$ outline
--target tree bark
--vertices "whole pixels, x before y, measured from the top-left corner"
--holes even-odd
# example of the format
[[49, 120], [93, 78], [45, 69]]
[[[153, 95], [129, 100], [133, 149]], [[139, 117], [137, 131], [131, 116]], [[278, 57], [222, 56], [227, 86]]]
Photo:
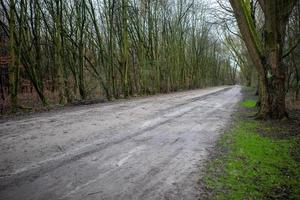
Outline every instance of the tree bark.
[[8, 68], [9, 76], [9, 85], [10, 99], [13, 112], [17, 107], [17, 100], [18, 82], [18, 72], [17, 59], [18, 59], [16, 54], [15, 47], [16, 44], [15, 39], [15, 34], [16, 28], [15, 30], [16, 25], [14, 9], [15, 9], [15, 2], [14, 0], [10, 0], [9, 11], [10, 18], [9, 19], [9, 36], [10, 34], [9, 43], [9, 64]]

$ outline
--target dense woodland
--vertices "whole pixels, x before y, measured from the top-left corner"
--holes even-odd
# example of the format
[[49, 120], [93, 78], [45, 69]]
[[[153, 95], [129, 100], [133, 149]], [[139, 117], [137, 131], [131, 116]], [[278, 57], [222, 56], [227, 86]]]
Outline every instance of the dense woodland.
[[[80, 100], [86, 100], [103, 97], [109, 100], [139, 95], [161, 93], [219, 85], [240, 83], [249, 86], [256, 86], [260, 95], [260, 118], [281, 118], [286, 116], [286, 94], [293, 99], [299, 99], [300, 76], [300, 2], [296, 0], [281, 1], [256, 0], [232, 1], [218, 0], [214, 1], [188, 0], [82, 0], [74, 1], [52, 0], [1, 0], [1, 32], [7, 36], [7, 40], [1, 40], [1, 48], [7, 48], [8, 64], [8, 90], [7, 95], [12, 109], [22, 108], [21, 86], [24, 79], [30, 82], [42, 105], [65, 104]], [[1, 88], [5, 84], [1, 80]], [[216, 2], [218, 6], [212, 6]], [[2, 100], [6, 96], [2, 94]]]
[[52, 0], [1, 0], [1, 13], [4, 17], [1, 23], [1, 27], [8, 36], [7, 46], [9, 54], [9, 87], [10, 101], [13, 108], [19, 107], [22, 103], [18, 99], [21, 76], [26, 77], [31, 82], [43, 105], [57, 103], [64, 104], [79, 100], [94, 98], [96, 93], [109, 99], [108, 100], [136, 95], [160, 93], [218, 85], [235, 83], [237, 74], [237, 65], [232, 63], [227, 49], [214, 31], [212, 26], [206, 19], [208, 10], [204, 3], [192, 0], [188, 1], [182, 0], [171, 1], [151, 0], [82, 0], [74, 1]]

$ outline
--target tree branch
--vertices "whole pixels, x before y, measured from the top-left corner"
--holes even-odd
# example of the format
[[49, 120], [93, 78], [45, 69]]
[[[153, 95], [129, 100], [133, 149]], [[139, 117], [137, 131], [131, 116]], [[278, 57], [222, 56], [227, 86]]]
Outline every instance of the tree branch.
[[259, 73], [262, 74], [264, 73], [264, 67], [262, 64], [261, 60], [263, 56], [262, 53], [261, 47], [262, 45], [258, 38], [259, 38], [256, 32], [256, 31], [253, 20], [251, 17], [249, 12], [250, 12], [247, 8], [248, 5], [243, 1], [237, 0], [230, 0], [231, 5], [234, 11], [237, 22], [242, 36], [249, 53]]
[[299, 36], [293, 47], [292, 47], [281, 57], [284, 58], [285, 58], [296, 49], [300, 42], [300, 34]]

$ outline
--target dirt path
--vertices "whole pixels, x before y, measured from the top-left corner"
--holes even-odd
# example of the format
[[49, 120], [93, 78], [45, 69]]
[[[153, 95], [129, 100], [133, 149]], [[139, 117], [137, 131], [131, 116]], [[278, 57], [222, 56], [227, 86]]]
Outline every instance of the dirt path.
[[209, 150], [221, 133], [241, 96], [239, 86], [220, 87], [169, 94], [113, 103], [82, 106], [67, 110], [63, 110], [56, 112], [39, 114], [24, 118], [0, 122], [0, 199], [32, 200], [59, 199], [63, 200], [70, 199], [96, 199], [123, 199], [197, 199], [197, 182], [203, 162], [207, 157]]

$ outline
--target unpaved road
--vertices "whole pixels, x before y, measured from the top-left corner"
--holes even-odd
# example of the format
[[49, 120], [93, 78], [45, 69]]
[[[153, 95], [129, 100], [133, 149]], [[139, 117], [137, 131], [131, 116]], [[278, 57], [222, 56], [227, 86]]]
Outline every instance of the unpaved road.
[[103, 199], [122, 200], [137, 199], [141, 200], [148, 199], [197, 199], [198, 192], [197, 183], [204, 162], [211, 148], [229, 120], [241, 95], [239, 86], [219, 87], [149, 97], [111, 103], [75, 107], [70, 109], [34, 115], [0, 122], [0, 200], [15, 200], [77, 199], [98, 200]]

